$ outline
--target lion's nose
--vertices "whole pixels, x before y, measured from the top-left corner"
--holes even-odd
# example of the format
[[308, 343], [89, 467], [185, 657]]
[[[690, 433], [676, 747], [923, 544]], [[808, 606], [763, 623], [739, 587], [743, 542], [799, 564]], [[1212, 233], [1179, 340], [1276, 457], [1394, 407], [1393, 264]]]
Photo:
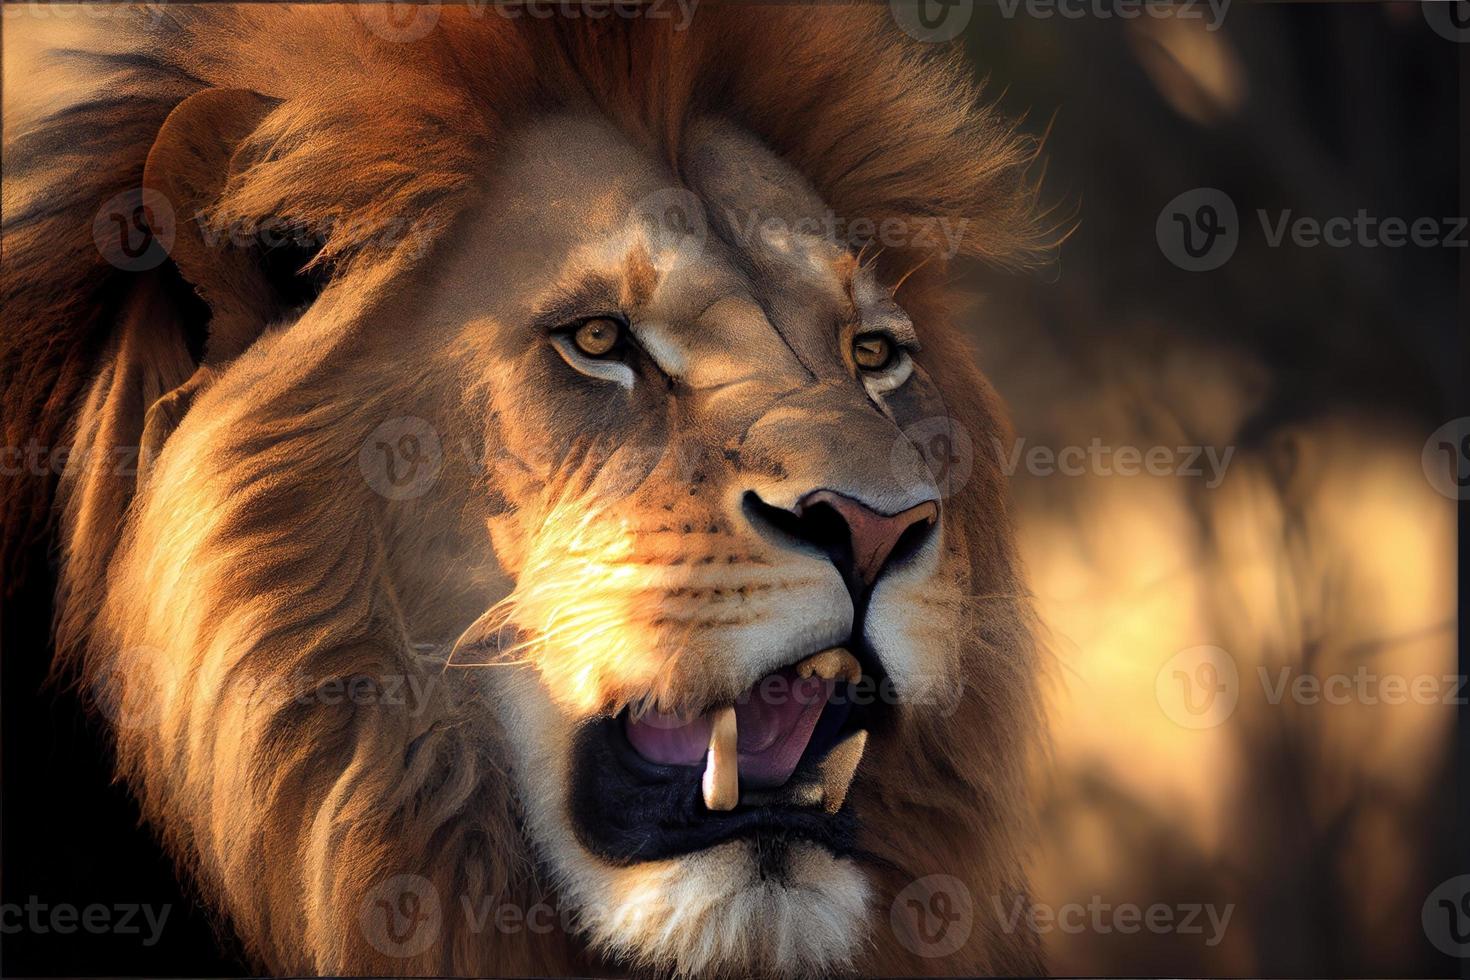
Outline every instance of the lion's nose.
[[930, 500], [891, 515], [885, 515], [854, 498], [823, 488], [808, 494], [796, 504], [796, 513], [805, 522], [825, 520], [824, 510], [831, 510], [845, 523], [848, 539], [847, 558], [851, 563], [853, 574], [865, 585], [871, 587], [891, 559], [917, 552], [931, 532], [938, 519], [937, 501]]
[[747, 511], [753, 520], [768, 522], [786, 533], [824, 550], [849, 581], [849, 587], [858, 584], [869, 589], [886, 567], [919, 551], [933, 532], [940, 516], [937, 500], [928, 500], [893, 514], [885, 514], [850, 496], [826, 489], [820, 489], [804, 495], [791, 510], [770, 506], [753, 493], [747, 493]]

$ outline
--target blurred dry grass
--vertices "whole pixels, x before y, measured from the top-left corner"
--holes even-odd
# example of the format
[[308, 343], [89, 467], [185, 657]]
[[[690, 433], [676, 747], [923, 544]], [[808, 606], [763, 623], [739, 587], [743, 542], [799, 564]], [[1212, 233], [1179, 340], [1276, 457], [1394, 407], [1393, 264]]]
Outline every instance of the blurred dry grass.
[[[1056, 268], [1032, 281], [983, 277], [972, 317], [982, 364], [1010, 403], [1017, 432], [1031, 446], [1235, 447], [1223, 481], [1212, 490], [1204, 477], [1016, 474], [1013, 481], [1025, 559], [1055, 660], [1050, 695], [1055, 745], [1037, 780], [1044, 805], [1035, 900], [1053, 908], [1088, 902], [1235, 906], [1221, 942], [1196, 934], [1053, 929], [1044, 935], [1054, 973], [1117, 975], [1428, 975], [1453, 971], [1424, 936], [1419, 913], [1429, 890], [1453, 873], [1452, 705], [1270, 702], [1281, 672], [1442, 678], [1456, 673], [1456, 507], [1427, 483], [1420, 460], [1426, 437], [1451, 413], [1456, 256], [1265, 247], [1258, 229], [1244, 227], [1237, 256], [1213, 274], [1174, 269], [1154, 243], [1154, 220], [1166, 201], [1195, 186], [1225, 189], [1249, 223], [1257, 207], [1307, 214], [1454, 215], [1457, 108], [1425, 93], [1453, 91], [1456, 52], [1419, 20], [1377, 5], [1236, 7], [1218, 33], [1173, 23], [1027, 21], [980, 10], [970, 28], [972, 53], [1006, 89], [1007, 108], [1030, 109], [1038, 131], [1050, 120], [1048, 187], [1077, 204], [1082, 224]], [[1225, 649], [1239, 671], [1239, 704], [1216, 726], [1178, 725], [1156, 691], [1156, 677], [1175, 654], [1204, 644]]]
[[[1054, 755], [1042, 778], [1046, 802], [1037, 898], [1054, 907], [1070, 902], [1235, 904], [1225, 941], [1212, 949], [1198, 935], [1049, 934], [1056, 972], [1235, 974], [1408, 972], [1424, 958], [1418, 911], [1429, 889], [1418, 865], [1433, 844], [1434, 791], [1443, 787], [1454, 708], [1438, 704], [1272, 704], [1267, 700], [1281, 665], [1324, 677], [1368, 666], [1375, 674], [1441, 678], [1455, 673], [1455, 510], [1422, 478], [1417, 432], [1382, 432], [1341, 419], [1279, 436], [1291, 449], [1237, 455], [1217, 491], [1178, 476], [1019, 477], [1016, 482], [1025, 557], [1056, 660], [1053, 688]], [[1195, 730], [1179, 725], [1157, 695], [1156, 676], [1176, 652], [1206, 644], [1226, 649], [1239, 670], [1239, 704], [1218, 726]], [[1153, 434], [1112, 429], [1089, 416], [1088, 433], [1114, 445], [1156, 445]]]

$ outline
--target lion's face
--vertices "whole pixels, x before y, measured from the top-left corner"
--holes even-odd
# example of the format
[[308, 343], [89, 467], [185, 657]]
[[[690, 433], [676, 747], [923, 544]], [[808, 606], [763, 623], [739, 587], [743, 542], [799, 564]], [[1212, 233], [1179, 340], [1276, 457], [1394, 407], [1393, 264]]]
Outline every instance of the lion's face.
[[513, 735], [515, 782], [537, 852], [579, 908], [596, 942], [638, 960], [675, 961], [688, 971], [733, 962], [830, 966], [850, 959], [869, 895], [865, 878], [848, 858], [858, 833], [845, 800], [868, 739], [882, 739], [895, 711], [916, 710], [956, 683], [954, 599], [966, 589], [966, 563], [946, 545], [940, 487], [903, 429], [946, 414], [935, 385], [915, 362], [921, 338], [891, 293], [846, 250], [822, 234], [825, 208], [799, 177], [733, 127], [711, 124], [696, 131], [685, 186], [609, 126], [572, 116], [538, 126], [504, 151], [487, 204], [463, 223], [421, 325], [408, 328], [444, 372], [437, 402], [414, 408], [484, 454], [460, 485], [435, 488], [473, 519], [459, 532], [506, 573], [514, 588], [460, 640], [454, 663], [486, 664], [502, 726]]
[[[311, 301], [250, 323], [248, 254], [178, 247], [178, 265], [216, 310], [203, 363], [155, 358], [147, 316], [128, 322], [115, 362], [142, 366], [99, 374], [77, 428], [82, 444], [159, 443], [135, 485], [79, 481], [63, 488], [71, 561], [66, 628], [98, 650], [86, 669], [120, 681], [157, 726], [118, 725], [120, 763], [173, 848], [195, 866], [261, 961], [295, 973], [541, 973], [635, 966], [676, 973], [985, 972], [1034, 968], [1034, 942], [976, 924], [943, 950], [887, 921], [899, 894], [961, 881], [974, 903], [1020, 890], [1024, 748], [1034, 724], [1031, 649], [994, 458], [954, 458], [1002, 436], [988, 389], [947, 324], [935, 289], [900, 291], [903, 269], [851, 247], [814, 188], [756, 137], [710, 118], [684, 128], [673, 153], [648, 151], [605, 117], [569, 111], [538, 116], [456, 166], [483, 168], [422, 251], [410, 240], [382, 261], [353, 260]], [[428, 944], [405, 952], [369, 929], [382, 882], [424, 878], [445, 911]], [[228, 117], [241, 133], [280, 118], [259, 98], [224, 92], [199, 96], [185, 151], [151, 156], [186, 172]], [[550, 889], [568, 917], [560, 935], [489, 936], [457, 913], [487, 898], [539, 901]], [[326, 698], [321, 688], [344, 677], [415, 693], [409, 705]], [[101, 526], [122, 528], [115, 550], [87, 548]]]
[[[1037, 973], [1037, 937], [981, 913], [1025, 896], [1026, 755], [1038, 732], [1035, 643], [1005, 506], [998, 402], [953, 323], [948, 260], [959, 255], [1019, 265], [1051, 244], [1027, 169], [1036, 145], [986, 106], [957, 53], [907, 37], [882, 5], [714, 7], [682, 30], [660, 20], [503, 18], [445, 4], [427, 37], [385, 40], [380, 22], [340, 5], [207, 5], [61, 42], [56, 70], [89, 72], [74, 104], [7, 128], [6, 301], [30, 373], [7, 393], [83, 461], [138, 458], [138, 467], [69, 466], [54, 493], [21, 481], [25, 512], [58, 513], [57, 659], [94, 692], [116, 738], [117, 768], [171, 852], [266, 971], [336, 975], [815, 974]], [[553, 902], [565, 927], [503, 932], [479, 910]], [[913, 913], [939, 903], [962, 913], [938, 940]], [[430, 921], [388, 922], [407, 882]], [[152, 235], [145, 269], [116, 226]]]

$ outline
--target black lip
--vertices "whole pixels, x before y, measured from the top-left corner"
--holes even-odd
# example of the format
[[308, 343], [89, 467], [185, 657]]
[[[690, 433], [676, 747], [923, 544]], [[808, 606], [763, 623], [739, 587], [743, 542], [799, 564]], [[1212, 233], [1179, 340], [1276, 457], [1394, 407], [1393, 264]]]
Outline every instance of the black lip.
[[[704, 806], [700, 784], [702, 767], [669, 766], [652, 763], [638, 755], [626, 741], [622, 716], [596, 719], [582, 726], [573, 740], [571, 822], [580, 844], [595, 855], [620, 866], [695, 852], [735, 838], [758, 838], [763, 842], [813, 841], [842, 856], [854, 852], [857, 822], [848, 803], [833, 814], [818, 806], [799, 806], [787, 803], [741, 804], [729, 812], [712, 812]], [[813, 779], [812, 769], [847, 732], [866, 726], [868, 708], [852, 706], [850, 698], [834, 697], [824, 710], [800, 764], [787, 787], [796, 787]]]

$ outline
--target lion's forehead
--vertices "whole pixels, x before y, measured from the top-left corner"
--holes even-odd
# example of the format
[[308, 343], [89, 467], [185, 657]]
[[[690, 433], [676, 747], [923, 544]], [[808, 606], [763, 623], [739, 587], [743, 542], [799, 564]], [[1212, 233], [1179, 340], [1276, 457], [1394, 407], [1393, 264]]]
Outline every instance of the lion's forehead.
[[[805, 179], [749, 135], [726, 123], [706, 121], [689, 129], [678, 175], [603, 119], [570, 115], [541, 121], [518, 135], [496, 158], [484, 199], [451, 244], [446, 268], [429, 288], [426, 338], [451, 336], [460, 342], [443, 346], [460, 376], [473, 375], [470, 426], [483, 419], [500, 491], [528, 513], [540, 513], [549, 487], [592, 505], [620, 504], [622, 518], [645, 509], [638, 528], [656, 537], [737, 520], [746, 493], [786, 508], [817, 487], [870, 502], [885, 513], [898, 513], [934, 496], [933, 478], [903, 433], [903, 427], [934, 411], [931, 382], [921, 369], [879, 404], [854, 375], [843, 348], [859, 330], [882, 329], [901, 340], [913, 338], [906, 316], [849, 251], [821, 230], [824, 204]], [[621, 314], [641, 350], [631, 386], [568, 383], [568, 364], [539, 335], [584, 316]], [[740, 565], [741, 555], [727, 550], [701, 558]]]
[[808, 182], [754, 138], [725, 122], [707, 121], [691, 128], [677, 178], [663, 161], [637, 147], [610, 123], [592, 116], [569, 115], [542, 121], [524, 131], [501, 152], [489, 180], [485, 199], [455, 239], [437, 290], [427, 298], [426, 320], [447, 325], [471, 323], [504, 336], [533, 321], [552, 294], [577, 292], [591, 278], [609, 281], [610, 298], [637, 307], [632, 318], [640, 341], [667, 374], [695, 387], [720, 386], [760, 377], [775, 385], [843, 370], [836, 342], [839, 326], [858, 317], [883, 315], [886, 295], [833, 234], [834, 219]]

